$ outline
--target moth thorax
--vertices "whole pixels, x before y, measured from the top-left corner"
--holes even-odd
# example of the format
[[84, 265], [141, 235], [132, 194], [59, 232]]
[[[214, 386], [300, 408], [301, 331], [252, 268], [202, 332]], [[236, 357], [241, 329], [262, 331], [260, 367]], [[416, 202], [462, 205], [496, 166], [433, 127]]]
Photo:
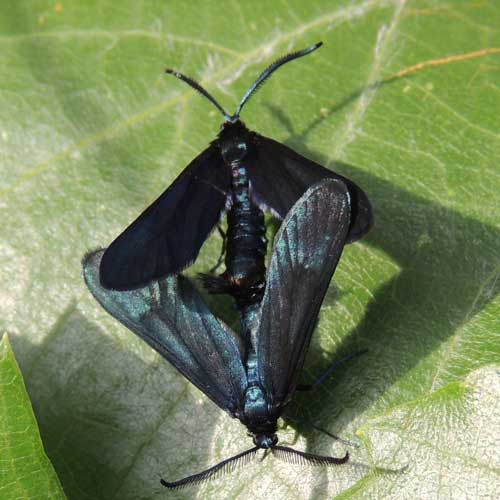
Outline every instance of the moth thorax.
[[218, 137], [218, 141], [222, 156], [226, 164], [233, 164], [242, 160], [247, 153], [248, 149], [249, 132], [241, 121], [238, 121], [234, 123], [225, 123]]
[[254, 383], [247, 388], [244, 401], [244, 415], [250, 429], [255, 426], [259, 426], [260, 423], [268, 422], [269, 418], [268, 406], [264, 391], [258, 384]]
[[232, 165], [240, 162], [244, 158], [246, 154], [248, 149], [247, 145], [245, 141], [229, 141], [225, 143], [221, 143], [221, 153], [225, 162]]
[[[262, 388], [257, 384], [253, 384], [248, 387], [245, 396], [243, 422], [253, 436], [255, 444], [260, 447], [266, 447], [265, 443], [272, 443], [274, 439], [273, 436], [277, 429], [277, 419], [269, 414], [269, 406]], [[257, 436], [262, 436], [258, 438], [262, 445], [257, 445]]]

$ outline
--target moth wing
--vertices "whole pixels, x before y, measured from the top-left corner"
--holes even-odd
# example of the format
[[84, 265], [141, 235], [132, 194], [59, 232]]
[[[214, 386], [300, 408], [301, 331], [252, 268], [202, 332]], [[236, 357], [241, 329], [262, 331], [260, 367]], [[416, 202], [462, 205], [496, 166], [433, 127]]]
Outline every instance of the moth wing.
[[343, 182], [333, 179], [326, 179], [308, 189], [287, 215], [277, 235], [268, 271], [265, 292], [262, 300], [256, 338], [259, 380], [275, 406], [283, 406], [293, 394], [305, 357], [323, 300], [345, 244], [350, 220], [350, 201], [348, 189]]
[[99, 277], [99, 267], [104, 250], [98, 250], [87, 255], [83, 261], [83, 272], [85, 281], [91, 293], [106, 311], [140, 337], [175, 367], [184, 376], [202, 391], [220, 407], [231, 414], [235, 412], [246, 388], [246, 374], [243, 363], [243, 346], [240, 338], [212, 314], [189, 279], [180, 275], [169, 277], [144, 287], [129, 291], [117, 291], [106, 289], [101, 285]]
[[350, 180], [329, 170], [315, 162], [304, 157], [285, 145], [254, 132], [254, 146], [253, 151], [248, 158], [248, 169], [254, 199], [261, 208], [272, 212], [278, 218], [283, 219], [292, 207], [308, 188], [326, 178], [341, 180], [347, 186], [351, 200], [351, 219], [347, 242], [352, 242], [356, 241], [365, 235], [373, 225], [373, 210], [366, 194], [360, 187]]
[[179, 272], [195, 260], [203, 243], [223, 214], [231, 182], [230, 171], [225, 165], [217, 146], [212, 144], [189, 164], [168, 189], [116, 238], [105, 251], [100, 268], [101, 283], [107, 288], [121, 290], [125, 290], [145, 285], [151, 281]]

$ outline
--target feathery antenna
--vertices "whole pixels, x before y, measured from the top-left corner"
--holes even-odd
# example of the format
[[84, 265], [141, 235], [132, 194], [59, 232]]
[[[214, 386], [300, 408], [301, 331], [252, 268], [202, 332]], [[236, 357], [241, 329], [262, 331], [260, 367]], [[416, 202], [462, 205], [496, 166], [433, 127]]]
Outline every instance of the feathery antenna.
[[311, 454], [312, 453], [303, 452], [289, 447], [276, 445], [271, 448], [271, 450], [274, 456], [279, 459], [294, 464], [303, 464], [327, 466], [334, 465], [340, 465], [346, 463], [349, 459], [349, 455], [347, 451], [345, 456], [341, 458]]
[[296, 52], [290, 53], [278, 59], [265, 69], [257, 79], [245, 93], [238, 106], [235, 114], [229, 115], [213, 96], [206, 91], [200, 84], [193, 79], [179, 72], [169, 68], [164, 71], [168, 74], [171, 74], [188, 84], [215, 105], [223, 115], [225, 120], [231, 123], [236, 122], [239, 118], [241, 111], [243, 107], [249, 99], [263, 84], [280, 66], [295, 59], [302, 57], [314, 51], [323, 45], [321, 41], [307, 48]]
[[222, 106], [217, 102], [215, 98], [208, 93], [200, 84], [193, 79], [179, 72], [169, 68], [165, 69], [165, 73], [170, 74], [185, 82], [214, 104], [219, 110], [223, 115], [226, 121], [231, 121], [231, 117], [226, 112]]
[[247, 464], [254, 459], [259, 448], [256, 446], [232, 457], [227, 459], [204, 471], [184, 478], [178, 481], [168, 482], [163, 479], [160, 481], [162, 485], [170, 489], [179, 489], [191, 485], [200, 483], [207, 480], [222, 476], [223, 474], [231, 472], [236, 468]]
[[244, 95], [237, 109], [235, 114], [231, 117], [231, 121], [235, 121], [238, 119], [243, 107], [249, 99], [278, 68], [284, 64], [293, 60], [304, 56], [314, 51], [323, 45], [322, 41], [302, 50], [288, 54], [278, 59], [265, 69]]
[[[233, 471], [240, 466], [246, 465], [255, 458], [256, 454], [260, 448], [256, 446], [227, 459], [204, 471], [184, 478], [176, 481], [171, 482], [161, 479], [161, 484], [167, 488], [172, 489], [180, 489], [190, 485], [198, 484], [207, 480], [216, 478]], [[269, 449], [275, 457], [289, 463], [327, 466], [344, 464], [349, 460], [349, 456], [348, 452], [341, 458], [317, 455], [297, 450], [284, 446], [275, 445]]]

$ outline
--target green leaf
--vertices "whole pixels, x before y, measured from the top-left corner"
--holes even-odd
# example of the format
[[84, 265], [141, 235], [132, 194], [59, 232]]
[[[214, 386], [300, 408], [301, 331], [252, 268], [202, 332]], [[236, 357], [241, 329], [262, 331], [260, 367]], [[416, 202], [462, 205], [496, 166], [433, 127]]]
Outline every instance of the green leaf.
[[[375, 464], [385, 463], [394, 470], [400, 469], [400, 473], [375, 470], [364, 479], [361, 498], [379, 498], [391, 492], [394, 497], [405, 498], [453, 498], [458, 496], [482, 498], [495, 498], [498, 493], [500, 462], [498, 454], [500, 419], [500, 372], [498, 368], [487, 367], [473, 372], [462, 382], [451, 383], [431, 394], [392, 409], [388, 413], [368, 421], [359, 431]], [[353, 498], [347, 493], [340, 498]]]
[[[165, 498], [158, 478], [174, 479], [200, 470], [251, 445], [241, 424], [225, 415], [144, 344], [100, 309], [82, 284], [80, 259], [87, 250], [106, 245], [153, 200], [218, 133], [221, 117], [212, 105], [183, 83], [163, 73], [170, 66], [198, 79], [230, 112], [262, 69], [282, 54], [323, 40], [323, 48], [280, 69], [248, 104], [242, 116], [248, 126], [353, 179], [365, 189], [374, 205], [376, 224], [367, 239], [346, 248], [325, 303], [303, 375], [309, 381], [337, 359], [366, 347], [370, 352], [342, 366], [317, 392], [297, 395], [290, 410], [349, 440], [362, 440], [349, 465], [333, 469], [300, 467], [268, 458], [210, 483], [168, 496], [174, 498], [334, 498], [399, 498], [427, 479], [430, 498], [477, 498], [485, 477], [489, 488], [497, 487], [499, 446], [479, 447], [477, 435], [500, 435], [498, 421], [491, 418], [492, 401], [474, 376], [493, 373], [500, 366], [500, 273], [498, 84], [500, 8], [497, 2], [394, 0], [251, 2], [119, 2], [33, 2], [6, 0], [0, 20], [2, 83], [0, 90], [0, 192], [2, 215], [0, 225], [0, 328], [10, 333], [49, 455], [70, 498], [94, 499]], [[342, 455], [346, 448], [304, 425], [280, 429], [280, 440], [311, 452]], [[214, 233], [191, 272], [211, 267], [220, 252], [220, 239]], [[446, 429], [454, 429], [463, 451], [459, 458]], [[210, 302], [223, 314], [230, 314], [229, 303], [215, 299]], [[463, 410], [473, 406], [477, 419], [465, 419]], [[458, 489], [440, 494], [440, 484]], [[486, 470], [476, 451], [488, 457]], [[394, 77], [399, 71], [413, 67], [405, 76]], [[476, 406], [470, 404], [471, 393], [478, 394]]]
[[44, 451], [35, 417], [24, 384], [23, 379], [7, 336], [5, 334], [0, 341], [0, 476], [0, 497], [4, 500], [27, 498], [66, 499], [63, 490], [51, 464]]

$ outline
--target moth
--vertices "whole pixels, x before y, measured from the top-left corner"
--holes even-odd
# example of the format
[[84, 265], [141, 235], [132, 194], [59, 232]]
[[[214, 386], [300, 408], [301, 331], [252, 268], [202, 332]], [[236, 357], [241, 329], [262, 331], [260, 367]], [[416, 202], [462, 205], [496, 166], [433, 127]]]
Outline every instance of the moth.
[[267, 67], [246, 92], [233, 115], [229, 115], [215, 99], [196, 81], [171, 69], [165, 70], [189, 85], [210, 101], [223, 114], [224, 120], [217, 138], [186, 167], [168, 189], [110, 244], [103, 256], [100, 266], [100, 282], [106, 288], [120, 290], [132, 289], [181, 271], [195, 260], [202, 245], [226, 212], [228, 225], [225, 263], [226, 271], [219, 277], [206, 277], [205, 284], [212, 293], [231, 293], [240, 307], [260, 301], [264, 292], [265, 278], [265, 258], [267, 246], [264, 212], [269, 212], [281, 221], [294, 204], [310, 186], [327, 177], [343, 181], [347, 187], [351, 201], [351, 217], [348, 231], [347, 242], [357, 241], [370, 229], [373, 219], [372, 208], [364, 191], [353, 182], [304, 157], [283, 144], [248, 129], [240, 119], [241, 111], [250, 98], [277, 69], [288, 62], [309, 54], [322, 46], [320, 42], [303, 50], [285, 55]]
[[338, 465], [348, 461], [348, 453], [339, 458], [312, 454], [278, 444], [277, 421], [294, 395], [322, 302], [348, 237], [351, 218], [351, 200], [349, 190], [340, 179], [325, 179], [308, 189], [299, 199], [285, 218], [278, 232], [271, 257], [262, 301], [257, 305], [253, 319], [248, 321], [249, 335], [239, 335], [212, 314], [191, 281], [182, 275], [171, 276], [130, 291], [109, 290], [101, 285], [99, 271], [104, 251], [99, 250], [89, 254], [83, 260], [84, 279], [90, 291], [104, 309], [145, 341], [218, 406], [246, 426], [253, 439], [252, 447], [202, 472], [174, 481], [161, 480], [167, 488], [178, 488], [211, 478], [255, 457], [260, 448], [283, 460], [321, 465]]

